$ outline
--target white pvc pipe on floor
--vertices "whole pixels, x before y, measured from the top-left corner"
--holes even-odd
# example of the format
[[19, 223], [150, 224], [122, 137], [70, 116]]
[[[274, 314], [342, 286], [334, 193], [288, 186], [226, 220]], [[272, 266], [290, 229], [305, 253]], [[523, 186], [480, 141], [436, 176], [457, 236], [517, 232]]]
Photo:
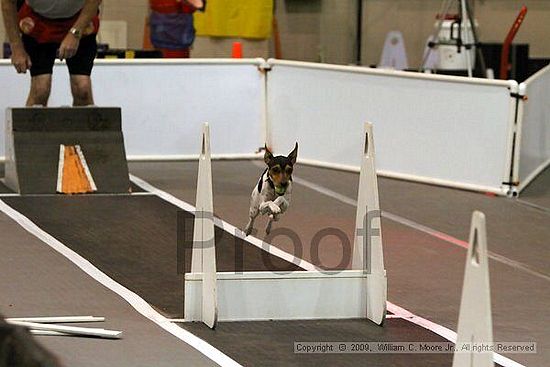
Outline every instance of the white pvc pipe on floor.
[[8, 321], [9, 325], [10, 324], [26, 327], [32, 330], [37, 330], [59, 332], [61, 333], [79, 336], [93, 336], [102, 338], [113, 339], [117, 339], [121, 337], [122, 333], [121, 331], [108, 330], [104, 329], [96, 328], [89, 328], [69, 326], [59, 325], [44, 324], [32, 322], [16, 321]]
[[60, 316], [58, 317], [34, 317], [12, 318], [7, 318], [6, 321], [9, 322], [11, 321], [20, 322], [49, 323], [79, 323], [98, 322], [102, 322], [106, 321], [104, 317], [87, 316]]

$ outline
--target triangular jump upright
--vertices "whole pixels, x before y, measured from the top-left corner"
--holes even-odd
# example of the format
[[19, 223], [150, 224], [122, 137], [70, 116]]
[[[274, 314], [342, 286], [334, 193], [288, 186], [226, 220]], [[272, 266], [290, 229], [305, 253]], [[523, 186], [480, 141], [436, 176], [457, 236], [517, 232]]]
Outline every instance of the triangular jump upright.
[[387, 280], [383, 257], [383, 246], [381, 228], [381, 214], [379, 204], [379, 197], [375, 164], [375, 154], [372, 124], [367, 122], [364, 129], [364, 147], [361, 164], [356, 217], [356, 228], [352, 264], [352, 270], [365, 270], [368, 275], [367, 298], [367, 318], [381, 325], [385, 319], [387, 295]]
[[191, 273], [202, 273], [203, 280], [202, 285], [202, 321], [211, 328], [215, 328], [217, 321], [217, 295], [216, 278], [217, 274], [215, 244], [215, 233], [213, 217], [213, 202], [212, 181], [211, 162], [210, 139], [210, 131], [208, 123], [204, 123], [201, 135], [201, 149], [199, 157], [199, 163], [197, 184], [196, 203], [192, 256]]
[[480, 344], [487, 345], [493, 342], [493, 334], [491, 308], [489, 276], [485, 215], [479, 211], [475, 211], [472, 216], [469, 244], [466, 261], [463, 289], [459, 315], [457, 337], [457, 351], [454, 355], [453, 362], [453, 367], [493, 367], [493, 354], [489, 352], [481, 353], [471, 351], [471, 344]]

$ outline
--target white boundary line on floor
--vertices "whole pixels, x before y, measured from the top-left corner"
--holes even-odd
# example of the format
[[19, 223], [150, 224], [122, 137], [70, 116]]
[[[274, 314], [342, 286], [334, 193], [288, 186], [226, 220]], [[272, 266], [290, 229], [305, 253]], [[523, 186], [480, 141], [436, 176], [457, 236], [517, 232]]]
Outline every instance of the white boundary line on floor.
[[[422, 327], [435, 333], [456, 344], [457, 333], [445, 327], [413, 314], [402, 308], [387, 301], [387, 310], [395, 315], [393, 318], [400, 318]], [[527, 367], [498, 353], [493, 353], [493, 361], [504, 367]]]
[[192, 347], [213, 361], [221, 366], [241, 367], [241, 365], [210, 344], [172, 322], [153, 309], [148, 303], [135, 293], [118, 283], [101, 271], [87, 260], [69, 248], [39, 227], [29, 219], [11, 207], [0, 199], [0, 210], [21, 226], [28, 232], [33, 235], [72, 262], [87, 274], [107, 288], [116, 293], [130, 304], [135, 310], [148, 319], [155, 323], [163, 329]]
[[82, 194], [75, 194], [71, 195], [63, 194], [24, 194], [24, 195], [16, 193], [0, 193], [0, 199], [2, 198], [19, 197], [23, 196], [28, 197], [58, 197], [62, 196], [81, 197], [112, 197], [135, 196], [157, 196], [150, 192], [143, 192], [121, 193], [104, 193]]
[[[231, 235], [241, 239], [271, 254], [296, 265], [306, 270], [310, 270], [323, 271], [321, 269], [308, 262], [278, 248], [253, 236], [245, 236], [244, 232], [235, 226], [224, 221], [218, 218], [215, 218], [215, 225], [227, 232]], [[188, 212], [194, 213], [196, 209], [194, 206], [184, 201], [179, 199], [167, 192], [155, 187], [142, 179], [133, 175], [130, 175], [130, 179], [134, 184], [168, 202]]]
[[522, 205], [530, 207], [546, 213], [546, 214], [550, 213], [550, 208], [545, 207], [519, 198], [516, 198], [515, 201]]
[[[402, 318], [437, 334], [452, 342], [456, 342], [456, 332], [421, 317], [417, 316], [406, 310], [388, 301], [386, 309], [396, 315], [392, 318]], [[161, 198], [187, 211], [193, 212], [196, 209], [191, 205], [181, 200], [166, 192], [155, 187], [143, 180], [135, 176], [131, 175], [131, 179], [133, 183], [148, 191], [151, 190]], [[321, 189], [325, 190], [324, 194], [331, 193], [329, 196], [336, 198], [346, 200], [345, 202], [352, 205], [356, 205], [354, 200], [345, 196], [329, 190], [320, 186], [299, 178], [293, 177], [293, 181], [299, 184], [309, 183], [312, 186], [317, 187], [313, 190]], [[497, 353], [494, 353], [493, 361], [505, 367], [527, 367]], [[305, 270], [318, 270], [314, 265], [304, 260], [301, 260], [301, 267]], [[271, 249], [277, 249], [276, 247], [256, 239], [255, 240], [262, 242], [261, 248], [267, 251], [265, 247]], [[283, 251], [277, 252], [269, 252], [275, 256], [281, 257], [280, 252], [290, 255]]]
[[[386, 218], [437, 238], [444, 241], [465, 249], [469, 246], [467, 242], [456, 238], [444, 233], [392, 213], [382, 210], [382, 217]], [[301, 178], [292, 176], [294, 182], [344, 203], [353, 206], [357, 206], [357, 201], [351, 198], [322, 186]], [[539, 272], [531, 268], [525, 264], [508, 258], [490, 251], [489, 250], [488, 255], [491, 259], [511, 267], [550, 282], [550, 276]]]

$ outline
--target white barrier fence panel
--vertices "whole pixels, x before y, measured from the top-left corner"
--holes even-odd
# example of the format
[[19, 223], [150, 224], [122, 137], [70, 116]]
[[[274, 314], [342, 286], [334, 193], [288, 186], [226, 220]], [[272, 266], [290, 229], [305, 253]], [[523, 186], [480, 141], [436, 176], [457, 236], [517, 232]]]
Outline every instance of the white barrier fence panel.
[[[196, 157], [200, 147], [196, 137], [200, 135], [202, 122], [209, 121], [213, 130], [212, 141], [212, 157], [229, 157], [250, 156], [262, 146], [265, 139], [264, 119], [265, 113], [265, 75], [257, 69], [265, 61], [261, 59], [161, 60], [97, 60], [93, 70], [92, 79], [95, 102], [98, 106], [121, 106], [123, 115], [123, 129], [128, 157], [145, 159], [158, 158], [164, 159]], [[9, 60], [0, 61], [0, 110], [3, 114], [7, 107], [24, 106], [30, 82], [29, 74], [17, 75]], [[54, 68], [52, 93], [49, 106], [72, 105], [68, 73], [65, 65], [57, 63]], [[0, 156], [4, 156], [4, 142], [3, 129], [0, 129]]]
[[509, 187], [502, 183], [510, 181], [510, 171], [515, 101], [510, 95], [510, 88], [517, 89], [517, 83], [510, 81], [495, 81], [361, 68], [275, 60], [268, 60], [272, 67], [269, 73], [267, 94], [269, 143], [277, 151], [287, 151], [297, 140], [300, 144], [300, 162], [353, 170], [359, 169], [363, 138], [363, 121], [374, 121], [377, 135], [377, 167], [379, 174], [469, 189], [506, 194]]
[[550, 64], [520, 85], [520, 90], [522, 94], [527, 96], [527, 100], [522, 102], [523, 112], [520, 127], [520, 132], [521, 136], [520, 140], [519, 169], [519, 183], [518, 191], [522, 190], [541, 172], [550, 164]]
[[[93, 75], [94, 95], [98, 106], [121, 106], [127, 153], [130, 159], [173, 159], [196, 158], [199, 147], [195, 137], [199, 134], [202, 121], [210, 120], [214, 133], [212, 137], [213, 159], [255, 157], [254, 153], [266, 140], [278, 151], [288, 150], [296, 141], [300, 141], [300, 158], [301, 162], [358, 171], [362, 139], [362, 123], [366, 120], [377, 121], [378, 172], [383, 175], [457, 187], [506, 194], [510, 188], [502, 182], [519, 181], [523, 186], [549, 163], [548, 105], [544, 100], [550, 77], [547, 67], [523, 85], [531, 99], [525, 104], [524, 124], [515, 143], [522, 141], [519, 163], [514, 165], [514, 174], [511, 181], [513, 132], [516, 101], [509, 94], [518, 90], [515, 82], [481, 80], [318, 64], [271, 60], [267, 65], [271, 66], [267, 83], [262, 68], [266, 63], [261, 59], [193, 59], [189, 60], [97, 60]], [[0, 111], [9, 106], [23, 106], [28, 89], [29, 75], [17, 75], [8, 60], [0, 61], [0, 79], [5, 87], [0, 89]], [[61, 62], [54, 67], [54, 80], [50, 105], [71, 105], [67, 69]], [[4, 155], [4, 136], [0, 128], [0, 156]]]

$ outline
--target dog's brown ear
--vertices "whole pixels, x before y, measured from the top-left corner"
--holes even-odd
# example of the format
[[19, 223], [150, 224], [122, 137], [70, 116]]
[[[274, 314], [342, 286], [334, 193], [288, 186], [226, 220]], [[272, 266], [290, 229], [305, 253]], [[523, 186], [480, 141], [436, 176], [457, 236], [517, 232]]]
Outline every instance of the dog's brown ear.
[[288, 155], [288, 158], [291, 162], [293, 166], [296, 163], [298, 151], [298, 143], [296, 142], [294, 150]]
[[266, 144], [265, 147], [264, 161], [268, 166], [269, 164], [273, 158], [273, 154], [271, 152], [268, 148]]

